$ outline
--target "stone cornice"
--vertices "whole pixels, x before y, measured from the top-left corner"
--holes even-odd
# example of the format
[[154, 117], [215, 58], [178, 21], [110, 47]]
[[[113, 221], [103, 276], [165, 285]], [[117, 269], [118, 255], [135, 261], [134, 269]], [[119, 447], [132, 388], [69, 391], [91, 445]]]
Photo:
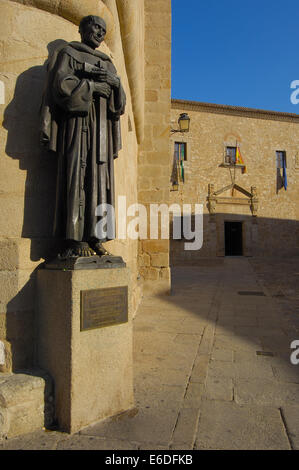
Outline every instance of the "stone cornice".
[[176, 99], [171, 99], [171, 108], [174, 109], [186, 110], [203, 112], [219, 114], [223, 114], [246, 117], [260, 119], [281, 121], [294, 122], [299, 122], [299, 114], [288, 113], [250, 108], [227, 105], [222, 105], [211, 103], [200, 102]]

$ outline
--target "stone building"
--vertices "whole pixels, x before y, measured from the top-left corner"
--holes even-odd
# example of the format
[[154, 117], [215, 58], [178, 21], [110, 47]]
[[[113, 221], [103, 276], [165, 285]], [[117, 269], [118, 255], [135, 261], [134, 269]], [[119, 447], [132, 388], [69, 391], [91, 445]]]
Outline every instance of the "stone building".
[[[171, 125], [176, 128], [177, 120], [181, 113], [188, 113], [190, 120], [190, 131], [186, 133], [172, 133], [170, 144], [175, 169], [172, 179], [172, 186], [170, 194], [170, 201], [179, 205], [192, 204], [193, 212], [195, 203], [203, 205], [203, 244], [200, 250], [184, 250], [185, 239], [171, 241], [171, 264], [197, 263], [200, 258], [214, 258], [228, 255], [273, 257], [282, 256], [293, 256], [299, 254], [299, 236], [298, 211], [299, 189], [298, 185], [299, 167], [299, 115], [294, 114], [180, 100], [172, 100]], [[238, 151], [241, 156], [238, 162]], [[286, 166], [283, 170], [283, 160]]]
[[[169, 170], [171, 163], [169, 148], [170, 94], [171, 80], [170, 72], [171, 42], [171, 0], [165, 0], [40, 0], [0, 0], [0, 104], [1, 119], [0, 160], [1, 195], [0, 199], [0, 372], [27, 370], [39, 364], [36, 351], [37, 287], [37, 273], [45, 258], [51, 256], [56, 245], [52, 235], [56, 177], [56, 157], [39, 146], [39, 112], [46, 73], [46, 62], [49, 55], [61, 41], [80, 41], [78, 25], [82, 17], [92, 14], [105, 18], [108, 33], [100, 49], [111, 57], [122, 80], [127, 99], [126, 112], [121, 118], [122, 147], [115, 165], [116, 202], [119, 196], [126, 196], [126, 206], [119, 210], [124, 211], [133, 204], [141, 203], [147, 206], [154, 201], [167, 201], [169, 196]], [[130, 270], [129, 311], [132, 319], [136, 311], [145, 287], [149, 290], [169, 291], [170, 282], [169, 259], [169, 241], [141, 241], [127, 237], [119, 237], [107, 245], [107, 249], [116, 255], [122, 256]], [[9, 412], [0, 405], [0, 420], [12, 423], [6, 434], [13, 435], [33, 429], [40, 423], [41, 415], [34, 415], [33, 410], [40, 409], [44, 392], [41, 383], [21, 383], [9, 389], [28, 391], [12, 397], [9, 419], [2, 417]], [[33, 387], [37, 388], [37, 402], [24, 403]], [[19, 420], [19, 409], [23, 409], [23, 419]], [[118, 220], [118, 204], [116, 204], [116, 220]]]

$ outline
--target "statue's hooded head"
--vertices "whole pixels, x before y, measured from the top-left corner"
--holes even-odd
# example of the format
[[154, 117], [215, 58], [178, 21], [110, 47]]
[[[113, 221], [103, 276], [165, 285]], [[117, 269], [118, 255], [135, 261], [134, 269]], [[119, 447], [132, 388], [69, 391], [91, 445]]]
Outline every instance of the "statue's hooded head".
[[101, 43], [104, 39], [106, 32], [106, 25], [105, 20], [95, 15], [90, 15], [83, 18], [80, 23], [79, 28], [79, 34], [80, 32], [82, 42], [95, 49], [100, 46]]

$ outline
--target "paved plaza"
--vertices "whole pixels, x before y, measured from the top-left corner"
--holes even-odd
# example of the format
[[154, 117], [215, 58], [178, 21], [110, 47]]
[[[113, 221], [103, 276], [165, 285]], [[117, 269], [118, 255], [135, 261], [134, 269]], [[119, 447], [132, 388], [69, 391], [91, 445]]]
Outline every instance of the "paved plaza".
[[2, 442], [0, 449], [96, 449], [101, 450], [225, 449], [299, 449], [299, 365], [293, 365], [290, 360], [292, 340], [299, 340], [299, 270], [298, 259], [287, 261], [240, 258], [221, 258], [213, 260], [202, 260], [199, 266], [173, 268], [172, 295], [144, 298], [134, 321], [135, 408], [126, 413], [89, 427], [71, 436], [57, 431], [43, 431]]

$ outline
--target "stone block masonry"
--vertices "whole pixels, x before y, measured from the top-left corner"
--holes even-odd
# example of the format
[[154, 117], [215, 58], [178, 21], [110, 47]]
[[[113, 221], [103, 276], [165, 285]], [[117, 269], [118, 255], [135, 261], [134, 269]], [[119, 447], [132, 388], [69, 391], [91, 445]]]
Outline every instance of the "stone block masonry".
[[[149, 217], [149, 204], [154, 203], [168, 203], [169, 199], [170, 160], [169, 143], [170, 126], [171, 58], [171, 0], [159, 0], [154, 2], [150, 0], [145, 0], [145, 132], [145, 137], [140, 147], [138, 166], [138, 201], [147, 207]], [[169, 293], [170, 285], [169, 260], [169, 240], [149, 240], [140, 242], [140, 254], [139, 259], [140, 273], [144, 280], [145, 291]]]
[[31, 372], [15, 374], [9, 373], [0, 373], [0, 438], [11, 438], [23, 434], [32, 432], [37, 430], [41, 430], [44, 426], [48, 426], [52, 423], [54, 415], [53, 400], [53, 388], [51, 380], [45, 373], [33, 369]]

